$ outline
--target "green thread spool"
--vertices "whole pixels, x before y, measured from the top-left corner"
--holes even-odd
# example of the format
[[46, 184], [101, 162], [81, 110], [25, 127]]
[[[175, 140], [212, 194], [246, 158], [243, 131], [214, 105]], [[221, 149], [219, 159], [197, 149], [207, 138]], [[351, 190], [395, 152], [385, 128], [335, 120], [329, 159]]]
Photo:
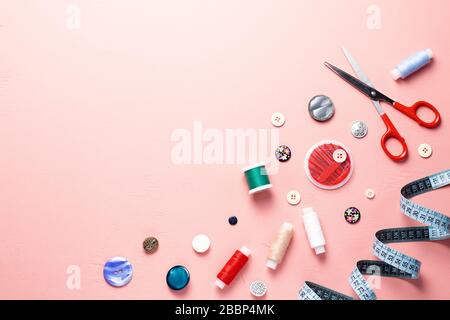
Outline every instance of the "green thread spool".
[[269, 189], [272, 187], [265, 167], [265, 163], [259, 163], [254, 165], [247, 167], [243, 169], [247, 182], [249, 189], [249, 194], [252, 194], [260, 192], [264, 190]]

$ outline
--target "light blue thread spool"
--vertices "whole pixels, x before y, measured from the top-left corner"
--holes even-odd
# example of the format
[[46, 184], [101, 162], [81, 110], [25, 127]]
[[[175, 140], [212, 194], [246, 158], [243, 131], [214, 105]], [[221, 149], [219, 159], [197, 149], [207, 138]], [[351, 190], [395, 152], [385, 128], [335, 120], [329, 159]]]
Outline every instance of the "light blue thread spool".
[[395, 81], [400, 78], [404, 79], [430, 63], [433, 56], [433, 53], [431, 49], [427, 49], [420, 51], [409, 57], [403, 61], [392, 70], [392, 75]]

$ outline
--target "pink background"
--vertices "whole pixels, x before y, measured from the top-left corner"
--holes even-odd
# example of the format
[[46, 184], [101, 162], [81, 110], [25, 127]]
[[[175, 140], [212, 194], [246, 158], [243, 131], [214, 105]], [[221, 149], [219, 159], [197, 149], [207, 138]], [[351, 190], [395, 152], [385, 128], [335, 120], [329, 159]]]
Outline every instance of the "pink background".
[[[268, 299], [296, 299], [300, 286], [307, 279], [353, 296], [347, 278], [358, 259], [372, 259], [371, 246], [375, 232], [381, 228], [417, 225], [399, 212], [399, 192], [402, 184], [448, 168], [450, 127], [448, 106], [450, 3], [446, 0], [376, 0], [381, 10], [381, 30], [368, 30], [366, 9], [373, 1], [263, 1], [259, 0], [121, 1], [104, 0], [0, 1], [0, 238], [0, 298], [125, 299], [233, 299], [251, 299], [248, 283], [259, 279], [268, 283]], [[271, 180], [275, 184], [270, 196], [254, 199], [248, 196], [240, 165], [174, 165], [171, 160], [171, 133], [178, 128], [192, 129], [193, 121], [201, 120], [205, 128], [271, 128], [270, 115], [277, 110], [284, 113], [288, 121], [280, 130], [281, 142], [290, 146], [294, 155]], [[378, 142], [385, 128], [369, 101], [322, 66], [324, 59], [351, 70], [338, 46], [345, 44], [380, 90], [408, 105], [420, 98], [434, 103], [442, 112], [443, 124], [436, 130], [423, 129], [387, 105], [382, 105], [408, 142], [411, 157], [403, 164], [394, 163], [385, 156]], [[392, 246], [423, 261], [420, 280], [382, 279], [379, 299], [449, 299], [449, 246], [448, 242], [396, 244]], [[317, 189], [307, 179], [303, 170], [303, 157], [311, 145], [327, 137], [343, 142], [352, 152], [356, 165], [353, 177], [343, 189], [329, 192]], [[249, 263], [230, 288], [219, 292], [213, 284], [217, 272], [236, 248], [246, 244], [254, 252]], [[272, 273], [264, 266], [268, 246], [283, 221], [293, 222], [296, 234], [280, 269]], [[388, 71], [406, 56], [427, 46], [433, 49], [436, 61], [407, 81], [393, 82]], [[319, 213], [327, 241], [327, 253], [319, 258], [310, 249], [299, 215], [304, 206], [312, 206]], [[107, 285], [102, 276], [103, 263], [112, 256], [125, 256], [134, 264], [134, 278], [127, 287], [116, 289]], [[316, 94], [330, 95], [337, 108], [334, 118], [325, 124], [315, 123], [308, 115], [306, 104]], [[165, 285], [165, 272], [176, 263], [188, 266], [192, 279], [187, 289], [176, 294]], [[448, 214], [448, 188], [417, 197], [418, 202]], [[192, 252], [191, 239], [200, 232], [209, 235], [213, 246], [204, 257]], [[68, 4], [81, 6], [81, 30], [69, 30], [66, 26]], [[77, 264], [81, 269], [81, 290], [68, 290], [66, 267]], [[350, 136], [349, 127], [354, 120], [364, 120], [369, 126], [369, 135], [360, 141]], [[154, 255], [145, 255], [140, 244], [149, 234], [158, 237], [161, 246]], [[356, 226], [345, 223], [342, 212], [351, 205], [362, 210], [362, 219]], [[301, 205], [292, 207], [284, 200], [289, 189], [298, 189], [302, 195]], [[430, 143], [435, 151], [431, 159], [421, 159], [416, 150], [419, 143]], [[365, 199], [364, 190], [370, 186], [377, 192], [374, 200]], [[237, 215], [240, 223], [233, 227], [226, 222], [229, 215]]]

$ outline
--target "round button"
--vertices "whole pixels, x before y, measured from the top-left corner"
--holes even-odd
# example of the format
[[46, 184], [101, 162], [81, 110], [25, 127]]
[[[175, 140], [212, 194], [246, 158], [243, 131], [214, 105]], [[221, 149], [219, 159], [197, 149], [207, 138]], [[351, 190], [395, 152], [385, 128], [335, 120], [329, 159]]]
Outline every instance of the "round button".
[[175, 290], [181, 290], [185, 288], [188, 284], [190, 279], [190, 275], [189, 272], [186, 267], [179, 265], [172, 267], [168, 272], [166, 278], [167, 285], [172, 289]]
[[280, 145], [282, 146], [277, 147], [275, 151], [275, 155], [276, 157], [280, 162], [284, 162], [288, 161], [291, 157], [291, 151], [289, 147], [285, 145]]
[[250, 284], [250, 288], [249, 288], [252, 295], [256, 297], [261, 297], [265, 295], [267, 291], [267, 287], [265, 283], [262, 281], [255, 281]]
[[228, 221], [230, 225], [236, 225], [238, 222], [238, 218], [236, 216], [232, 216], [228, 218]]
[[360, 121], [354, 121], [351, 127], [351, 132], [354, 137], [360, 139], [366, 136], [368, 132], [368, 127], [364, 122]]
[[355, 207], [351, 207], [347, 209], [346, 209], [344, 213], [344, 215], [345, 219], [348, 223], [353, 224], [357, 223], [360, 219], [361, 218], [361, 214], [359, 210]]
[[366, 189], [365, 194], [365, 196], [369, 199], [373, 199], [375, 196], [375, 191], [372, 189]]
[[428, 144], [421, 144], [418, 148], [418, 152], [421, 157], [424, 158], [429, 158], [432, 154], [432, 147]]
[[334, 115], [335, 111], [334, 105], [330, 98], [324, 95], [314, 96], [310, 101], [308, 107], [310, 115], [314, 120], [322, 122], [330, 119]]
[[146, 253], [152, 253], [156, 251], [159, 245], [159, 244], [158, 240], [154, 237], [147, 237], [143, 242], [143, 247]]
[[287, 193], [287, 199], [288, 203], [292, 205], [296, 205], [300, 203], [301, 199], [300, 193], [296, 190], [292, 190]]
[[334, 161], [338, 163], [342, 163], [346, 161], [347, 157], [347, 153], [342, 149], [338, 149], [333, 152], [333, 157]]
[[204, 234], [200, 234], [196, 236], [195, 236], [193, 240], [192, 241], [192, 246], [195, 252], [196, 251], [198, 253], [202, 253], [206, 252], [209, 248], [211, 243], [209, 238], [205, 235]]
[[282, 113], [278, 112], [275, 112], [271, 117], [271, 121], [274, 126], [276, 127], [280, 127], [284, 125], [285, 121], [285, 117]]
[[104, 278], [106, 282], [110, 285], [114, 287], [121, 287], [126, 285], [130, 282], [132, 278], [133, 270], [132, 266], [127, 259], [120, 257], [113, 257], [105, 263], [103, 271]]

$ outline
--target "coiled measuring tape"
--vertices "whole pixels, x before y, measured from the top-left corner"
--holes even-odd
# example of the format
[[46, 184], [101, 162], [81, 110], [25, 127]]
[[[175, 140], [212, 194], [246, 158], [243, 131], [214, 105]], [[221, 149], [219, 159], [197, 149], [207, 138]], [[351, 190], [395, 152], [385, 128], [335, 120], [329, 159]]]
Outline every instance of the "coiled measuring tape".
[[[426, 225], [422, 227], [412, 227], [385, 229], [377, 231], [373, 245], [373, 254], [380, 259], [379, 261], [365, 260], [358, 261], [356, 266], [349, 278], [349, 283], [361, 300], [376, 300], [376, 295], [363, 275], [371, 275], [376, 274], [380, 276], [413, 279], [418, 279], [421, 264], [418, 260], [389, 247], [387, 243], [446, 240], [450, 238], [450, 217], [431, 209], [422, 206], [411, 201], [412, 197], [450, 185], [450, 169], [415, 181], [404, 186], [401, 190], [400, 209], [402, 213], [414, 220]], [[349, 300], [353, 298], [325, 287], [307, 281], [301, 289], [298, 298], [302, 300]]]

